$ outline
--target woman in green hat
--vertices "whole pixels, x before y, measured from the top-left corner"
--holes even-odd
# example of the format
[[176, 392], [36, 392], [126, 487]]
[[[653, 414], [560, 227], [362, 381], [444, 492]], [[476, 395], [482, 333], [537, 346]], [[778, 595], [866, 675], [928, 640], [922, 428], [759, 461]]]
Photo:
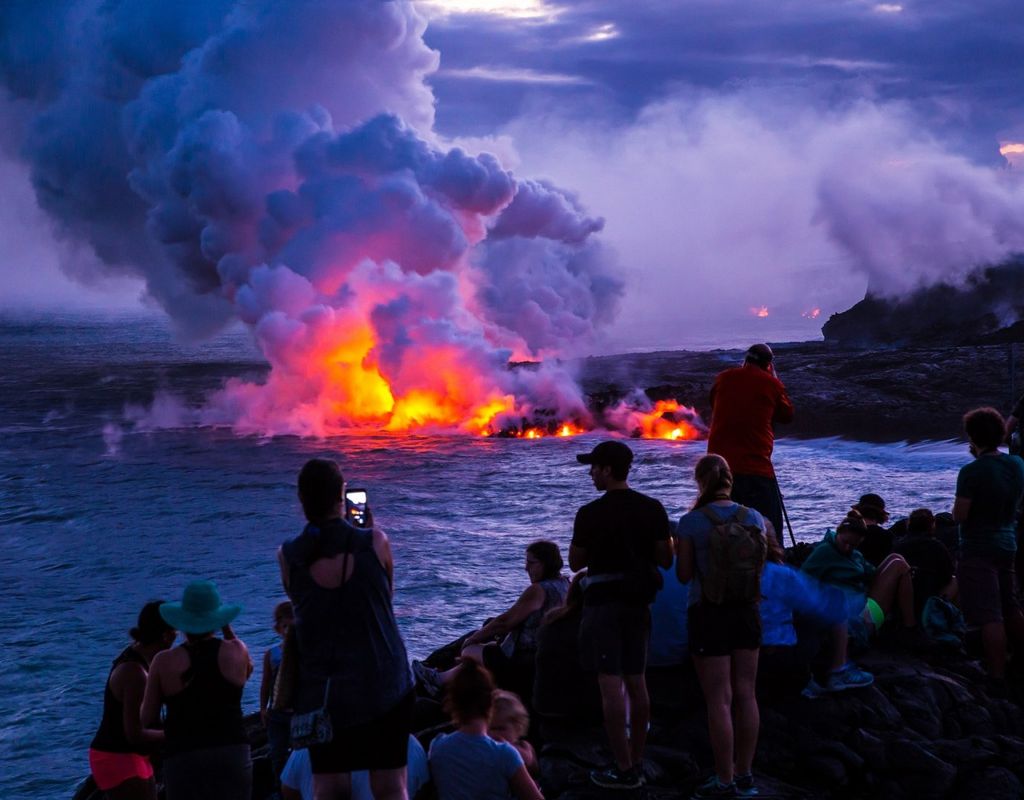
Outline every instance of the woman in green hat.
[[[246, 645], [231, 632], [230, 623], [242, 609], [238, 605], [224, 604], [215, 585], [209, 581], [199, 580], [188, 583], [181, 602], [163, 603], [159, 613], [170, 625], [186, 635], [185, 643], [155, 656], [150, 667], [142, 708], [143, 724], [154, 725], [158, 720], [161, 706], [166, 705], [164, 778], [167, 800], [251, 800], [252, 769], [249, 745], [243, 729], [241, 703], [243, 687], [253, 669]], [[217, 630], [222, 630], [223, 638], [214, 635]]]

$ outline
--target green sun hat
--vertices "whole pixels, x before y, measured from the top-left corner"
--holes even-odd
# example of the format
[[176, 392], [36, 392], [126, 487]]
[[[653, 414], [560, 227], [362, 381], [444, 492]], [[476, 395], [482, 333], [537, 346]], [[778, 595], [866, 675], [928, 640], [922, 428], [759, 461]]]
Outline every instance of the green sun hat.
[[188, 634], [206, 634], [220, 629], [236, 618], [242, 609], [238, 604], [224, 604], [215, 583], [205, 580], [197, 580], [189, 583], [185, 588], [181, 602], [164, 602], [159, 609], [161, 617], [174, 628]]

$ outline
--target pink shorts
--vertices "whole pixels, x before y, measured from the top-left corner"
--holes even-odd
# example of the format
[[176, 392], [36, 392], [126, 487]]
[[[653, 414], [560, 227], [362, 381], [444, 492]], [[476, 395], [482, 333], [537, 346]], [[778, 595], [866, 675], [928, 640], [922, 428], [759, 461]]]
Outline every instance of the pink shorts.
[[145, 780], [152, 778], [154, 774], [150, 759], [146, 756], [133, 753], [114, 753], [90, 749], [89, 754], [90, 769], [97, 786], [100, 790], [106, 791], [115, 788], [130, 779], [135, 778]]

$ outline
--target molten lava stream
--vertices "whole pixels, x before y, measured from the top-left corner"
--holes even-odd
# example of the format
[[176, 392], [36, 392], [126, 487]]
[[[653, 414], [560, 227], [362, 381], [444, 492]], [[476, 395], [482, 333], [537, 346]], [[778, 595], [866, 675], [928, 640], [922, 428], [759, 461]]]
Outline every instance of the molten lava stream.
[[643, 438], [656, 438], [674, 440], [692, 440], [700, 438], [702, 432], [690, 421], [696, 418], [696, 412], [692, 409], [681, 405], [677, 400], [658, 400], [652, 411], [642, 414], [639, 420], [639, 435]]

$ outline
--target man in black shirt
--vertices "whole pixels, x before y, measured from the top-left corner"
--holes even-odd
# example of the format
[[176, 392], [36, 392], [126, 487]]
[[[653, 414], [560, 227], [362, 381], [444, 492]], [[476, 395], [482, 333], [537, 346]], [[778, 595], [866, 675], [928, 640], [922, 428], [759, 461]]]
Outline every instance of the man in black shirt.
[[649, 701], [644, 677], [650, 625], [649, 605], [660, 586], [658, 567], [670, 567], [672, 555], [668, 517], [662, 503], [629, 488], [627, 480], [634, 453], [618, 440], [599, 443], [590, 453], [577, 455], [578, 462], [589, 465], [594, 487], [605, 494], [577, 511], [568, 562], [574, 571], [588, 568], [580, 637], [581, 656], [585, 668], [596, 670], [601, 693], [605, 727], [616, 763], [607, 770], [591, 772], [593, 783], [608, 788], [635, 788], [642, 784], [641, 762], [649, 717]]

